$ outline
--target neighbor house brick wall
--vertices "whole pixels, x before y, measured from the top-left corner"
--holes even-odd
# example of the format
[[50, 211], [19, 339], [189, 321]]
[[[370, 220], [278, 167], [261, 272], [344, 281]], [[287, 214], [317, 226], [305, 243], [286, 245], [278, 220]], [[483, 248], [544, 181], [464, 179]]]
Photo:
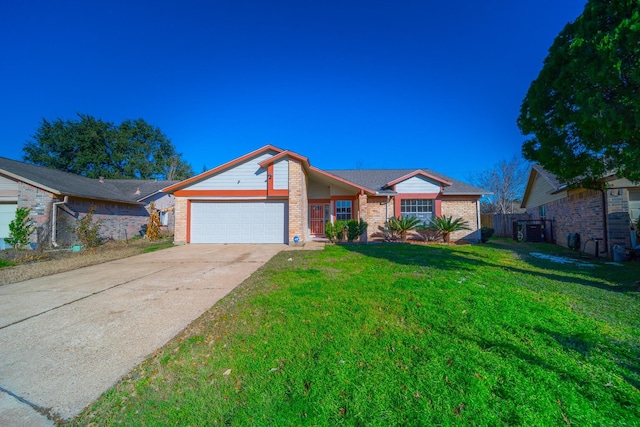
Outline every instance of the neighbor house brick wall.
[[73, 230], [77, 225], [77, 220], [85, 216], [94, 207], [93, 219], [94, 223], [100, 222], [99, 234], [102, 239], [109, 240], [124, 240], [141, 235], [141, 228], [148, 223], [149, 215], [144, 206], [140, 206], [108, 202], [104, 202], [82, 199], [71, 199], [62, 208], [58, 207], [56, 241], [62, 246], [77, 243], [77, 238]]
[[288, 162], [289, 193], [288, 214], [289, 221], [288, 230], [288, 243], [293, 245], [295, 236], [299, 237], [299, 244], [307, 240], [308, 228], [308, 215], [307, 180], [303, 167], [300, 161], [290, 158]]
[[453, 199], [449, 197], [443, 196], [441, 207], [442, 216], [452, 217], [452, 219], [461, 218], [467, 222], [470, 230], [463, 230], [451, 233], [450, 237], [451, 241], [464, 240], [472, 242], [478, 242], [478, 230], [479, 228], [477, 212], [477, 198], [461, 198]]
[[[585, 247], [585, 241], [594, 238], [604, 239], [602, 192], [594, 190], [575, 189], [567, 191], [567, 197], [545, 204], [545, 218], [553, 220], [553, 229], [556, 243], [567, 248], [567, 237], [569, 233], [579, 233], [581, 240], [581, 249]], [[527, 210], [533, 219], [539, 219], [541, 214], [538, 206]], [[585, 252], [595, 255], [595, 245], [593, 242], [586, 245]], [[601, 242], [599, 250], [603, 250]]]
[[[359, 221], [364, 221], [368, 223], [367, 218], [367, 214], [368, 198], [366, 194], [360, 194], [358, 197], [358, 215], [356, 219]], [[367, 227], [367, 231], [360, 237], [360, 242], [368, 242], [368, 231], [369, 227]]]
[[30, 237], [30, 242], [35, 243], [42, 247], [48, 247], [50, 243], [49, 241], [50, 231], [50, 221], [51, 209], [53, 201], [58, 201], [52, 193], [36, 187], [24, 182], [18, 182], [18, 200], [17, 207], [29, 208], [31, 211], [29, 216], [34, 222], [36, 226], [36, 230]]
[[394, 201], [391, 197], [387, 206], [387, 197], [379, 197], [369, 196], [367, 200], [366, 213], [366, 220], [368, 224], [367, 232], [369, 241], [383, 240], [384, 238], [385, 224], [387, 219], [386, 215], [392, 218], [394, 211]]
[[175, 197], [175, 210], [174, 239], [174, 243], [179, 244], [185, 244], [187, 241], [187, 206], [188, 202], [185, 197]]

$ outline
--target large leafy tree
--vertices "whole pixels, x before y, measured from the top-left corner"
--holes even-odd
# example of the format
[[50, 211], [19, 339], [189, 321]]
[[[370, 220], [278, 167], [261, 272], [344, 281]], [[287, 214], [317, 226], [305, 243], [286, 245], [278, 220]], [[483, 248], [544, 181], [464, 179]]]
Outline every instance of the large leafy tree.
[[124, 121], [118, 125], [95, 118], [89, 115], [78, 114], [78, 120], [66, 120], [58, 119], [52, 122], [44, 119], [33, 137], [23, 148], [24, 160], [31, 163], [81, 175], [92, 178], [103, 177], [107, 178], [162, 179], [178, 180], [187, 178], [193, 175], [192, 167], [183, 160], [170, 141], [160, 129], [147, 123], [142, 119]]
[[589, 0], [582, 14], [572, 23], [568, 23], [552, 44], [539, 76], [532, 83], [521, 106], [518, 125], [525, 135], [532, 137], [523, 144], [523, 155], [529, 160], [537, 162], [568, 183], [579, 182], [586, 187], [599, 188], [603, 176], [610, 173], [636, 181], [640, 180], [640, 0]]

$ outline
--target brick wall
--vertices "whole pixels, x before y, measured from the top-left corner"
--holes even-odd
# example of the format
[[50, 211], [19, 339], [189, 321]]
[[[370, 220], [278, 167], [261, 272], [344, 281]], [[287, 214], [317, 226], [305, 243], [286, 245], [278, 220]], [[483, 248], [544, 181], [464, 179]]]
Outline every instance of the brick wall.
[[479, 227], [477, 213], [477, 200], [473, 198], [463, 199], [453, 199], [443, 197], [441, 207], [443, 216], [452, 217], [453, 219], [460, 218], [468, 222], [469, 230], [463, 230], [455, 232], [450, 235], [451, 241], [464, 240], [471, 242], [478, 242], [478, 231]]
[[308, 221], [307, 179], [301, 163], [297, 160], [289, 158], [288, 164], [289, 170], [289, 192], [288, 215], [288, 240], [289, 244], [294, 244], [294, 237], [298, 235], [299, 243], [303, 243], [307, 239]]
[[367, 232], [369, 241], [378, 241], [384, 239], [384, 235], [386, 216], [388, 213], [388, 217], [392, 217], [394, 212], [394, 201], [391, 197], [387, 206], [387, 197], [373, 197], [369, 196], [367, 199], [365, 220], [368, 224]]
[[17, 207], [20, 208], [22, 207], [31, 209], [30, 217], [36, 225], [36, 230], [30, 237], [30, 242], [35, 243], [40, 247], [50, 247], [50, 219], [52, 202], [57, 201], [52, 193], [46, 191], [23, 182], [18, 182], [18, 200]]
[[[594, 190], [576, 189], [567, 191], [567, 197], [545, 204], [545, 215], [547, 219], [552, 219], [556, 243], [567, 248], [567, 237], [569, 233], [579, 233], [581, 238], [581, 248], [585, 248], [585, 252], [595, 255], [595, 245], [593, 241], [585, 246], [586, 241], [593, 238], [604, 238], [602, 193]], [[540, 209], [536, 207], [527, 210], [533, 219], [540, 219]], [[602, 252], [602, 243], [600, 243]]]
[[183, 197], [175, 197], [175, 210], [174, 239], [174, 243], [179, 244], [185, 244], [187, 240], [187, 199]]
[[100, 221], [99, 235], [104, 239], [122, 240], [129, 239], [135, 236], [140, 236], [141, 227], [148, 223], [148, 213], [144, 206], [138, 206], [125, 204], [104, 202], [80, 199], [70, 199], [64, 208], [58, 208], [57, 217], [57, 232], [56, 240], [60, 246], [67, 246], [78, 242], [72, 229], [77, 225], [77, 219], [85, 216], [92, 207], [96, 207], [93, 217], [94, 222]]

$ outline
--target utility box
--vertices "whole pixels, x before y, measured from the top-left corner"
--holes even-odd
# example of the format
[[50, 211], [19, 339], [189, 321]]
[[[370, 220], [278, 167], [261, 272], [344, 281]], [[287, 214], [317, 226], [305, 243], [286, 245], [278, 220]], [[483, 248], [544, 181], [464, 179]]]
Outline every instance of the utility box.
[[580, 234], [578, 233], [569, 233], [567, 239], [567, 245], [570, 249], [579, 250], [580, 246]]

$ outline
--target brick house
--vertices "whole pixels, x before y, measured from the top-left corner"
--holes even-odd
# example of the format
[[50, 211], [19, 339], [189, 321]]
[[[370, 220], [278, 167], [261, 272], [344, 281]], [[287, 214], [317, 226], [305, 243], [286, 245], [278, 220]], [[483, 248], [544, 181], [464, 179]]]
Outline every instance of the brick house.
[[32, 242], [42, 248], [64, 246], [69, 246], [75, 242], [75, 237], [71, 230], [77, 218], [85, 215], [91, 207], [95, 207], [94, 219], [101, 221], [100, 233], [102, 238], [107, 239], [123, 240], [139, 234], [142, 226], [148, 222], [149, 214], [148, 210], [152, 201], [161, 212], [161, 218], [168, 233], [173, 231], [173, 197], [162, 192], [162, 188], [176, 181], [167, 181], [91, 179], [77, 175], [0, 157], [0, 248], [6, 247], [4, 239], [9, 233], [8, 224], [14, 219], [17, 208], [24, 207], [32, 209], [30, 216], [36, 224], [36, 231], [31, 237]]
[[330, 221], [356, 219], [368, 222], [367, 233], [361, 239], [367, 241], [381, 239], [387, 219], [393, 216], [414, 216], [426, 221], [434, 216], [444, 215], [464, 218], [472, 229], [451, 234], [452, 240], [479, 241], [479, 200], [486, 191], [426, 169], [364, 170], [322, 170], [311, 165], [307, 158], [293, 152], [268, 145], [201, 174], [168, 187], [162, 190], [175, 196], [175, 210], [176, 220], [174, 236], [176, 243], [280, 243], [295, 244], [323, 237], [326, 223]]
[[581, 241], [580, 249], [595, 256], [596, 238], [599, 244], [600, 255], [607, 251], [610, 256], [616, 244], [630, 249], [634, 232], [631, 225], [636, 222], [640, 216], [640, 185], [612, 175], [604, 178], [606, 189], [602, 191], [580, 188], [569, 188], [557, 179], [555, 175], [547, 171], [539, 165], [534, 165], [531, 169], [521, 205], [532, 219], [545, 219], [552, 220], [557, 244], [568, 247], [567, 237], [569, 233], [579, 233]]

